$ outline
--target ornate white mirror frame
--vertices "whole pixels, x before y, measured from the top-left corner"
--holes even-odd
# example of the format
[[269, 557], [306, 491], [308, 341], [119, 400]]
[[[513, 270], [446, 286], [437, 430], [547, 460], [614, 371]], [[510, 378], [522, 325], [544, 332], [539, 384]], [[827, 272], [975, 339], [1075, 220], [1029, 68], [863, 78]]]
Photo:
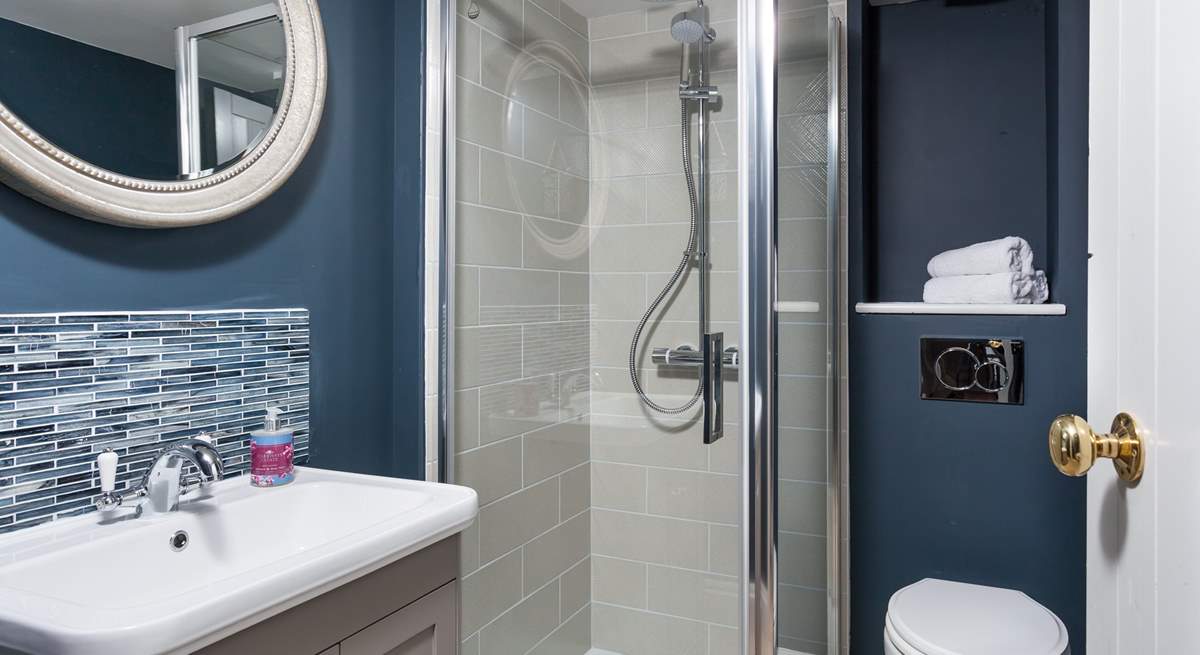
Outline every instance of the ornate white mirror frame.
[[323, 30], [316, 0], [277, 0], [287, 53], [286, 72], [279, 105], [269, 129], [254, 148], [235, 163], [208, 176], [176, 181], [157, 181], [124, 176], [93, 165], [53, 146], [0, 102], [0, 181], [47, 205], [82, 218], [122, 226], [142, 228], [166, 228], [191, 226], [217, 222], [245, 211], [275, 192], [297, 168], [313, 142], [322, 115], [327, 83], [327, 65]]

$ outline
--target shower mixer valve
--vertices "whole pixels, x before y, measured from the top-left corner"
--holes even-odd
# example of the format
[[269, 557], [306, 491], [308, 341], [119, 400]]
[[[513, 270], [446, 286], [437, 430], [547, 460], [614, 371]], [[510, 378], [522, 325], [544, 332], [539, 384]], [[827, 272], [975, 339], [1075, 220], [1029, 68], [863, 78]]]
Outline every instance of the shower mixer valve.
[[[652, 350], [652, 361], [656, 364], [662, 366], [701, 367], [703, 363], [703, 353], [690, 344], [684, 344], [674, 348], [659, 347]], [[740, 363], [739, 351], [737, 346], [729, 346], [723, 350], [723, 367], [737, 369]]]

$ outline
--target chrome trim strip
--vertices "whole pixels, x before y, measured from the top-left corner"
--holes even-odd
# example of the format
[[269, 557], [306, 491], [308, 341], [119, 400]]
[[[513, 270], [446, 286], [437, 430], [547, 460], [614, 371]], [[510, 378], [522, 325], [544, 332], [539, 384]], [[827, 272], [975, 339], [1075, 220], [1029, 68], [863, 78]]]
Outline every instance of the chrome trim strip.
[[455, 197], [456, 181], [456, 49], [457, 17], [455, 0], [441, 0], [441, 69], [442, 101], [441, 124], [442, 154], [440, 202], [439, 287], [439, 379], [438, 474], [440, 482], [451, 483], [455, 482], [455, 377], [454, 372], [455, 350], [454, 346], [456, 263]]
[[827, 201], [827, 267], [829, 274], [827, 285], [828, 310], [827, 351], [828, 358], [827, 425], [827, 648], [829, 655], [839, 655], [842, 631], [841, 590], [845, 562], [842, 556], [842, 521], [844, 508], [841, 490], [842, 480], [841, 462], [843, 449], [840, 415], [842, 323], [845, 318], [844, 304], [840, 299], [841, 233], [841, 104], [842, 20], [831, 15], [828, 40]]
[[776, 422], [775, 383], [776, 321], [775, 201], [776, 169], [776, 0], [743, 0], [739, 8], [738, 66], [741, 80], [739, 91], [739, 219], [741, 315], [741, 344], [744, 350], [740, 391], [742, 396], [743, 498], [743, 569], [747, 576], [743, 589], [743, 652], [747, 655], [774, 655], [776, 644], [776, 498], [777, 472], [774, 435]]

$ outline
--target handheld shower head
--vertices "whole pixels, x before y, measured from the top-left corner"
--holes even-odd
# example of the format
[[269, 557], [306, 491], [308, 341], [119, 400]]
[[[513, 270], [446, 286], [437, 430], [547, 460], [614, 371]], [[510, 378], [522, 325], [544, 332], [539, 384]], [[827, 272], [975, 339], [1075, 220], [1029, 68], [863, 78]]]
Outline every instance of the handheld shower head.
[[680, 13], [673, 17], [670, 26], [670, 32], [673, 39], [683, 44], [696, 44], [709, 35], [704, 14], [704, 7], [698, 7], [691, 10]]

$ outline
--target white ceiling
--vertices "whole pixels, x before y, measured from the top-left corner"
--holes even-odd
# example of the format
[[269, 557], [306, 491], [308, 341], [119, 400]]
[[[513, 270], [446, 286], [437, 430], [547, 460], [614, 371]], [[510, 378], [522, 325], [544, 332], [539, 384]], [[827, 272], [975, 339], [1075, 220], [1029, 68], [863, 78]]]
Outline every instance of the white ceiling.
[[588, 18], [614, 14], [643, 9], [665, 3], [652, 0], [563, 0], [563, 2], [582, 15]]
[[269, 0], [0, 0], [0, 17], [91, 45], [170, 68], [174, 70], [174, 28], [189, 25], [264, 4]]

